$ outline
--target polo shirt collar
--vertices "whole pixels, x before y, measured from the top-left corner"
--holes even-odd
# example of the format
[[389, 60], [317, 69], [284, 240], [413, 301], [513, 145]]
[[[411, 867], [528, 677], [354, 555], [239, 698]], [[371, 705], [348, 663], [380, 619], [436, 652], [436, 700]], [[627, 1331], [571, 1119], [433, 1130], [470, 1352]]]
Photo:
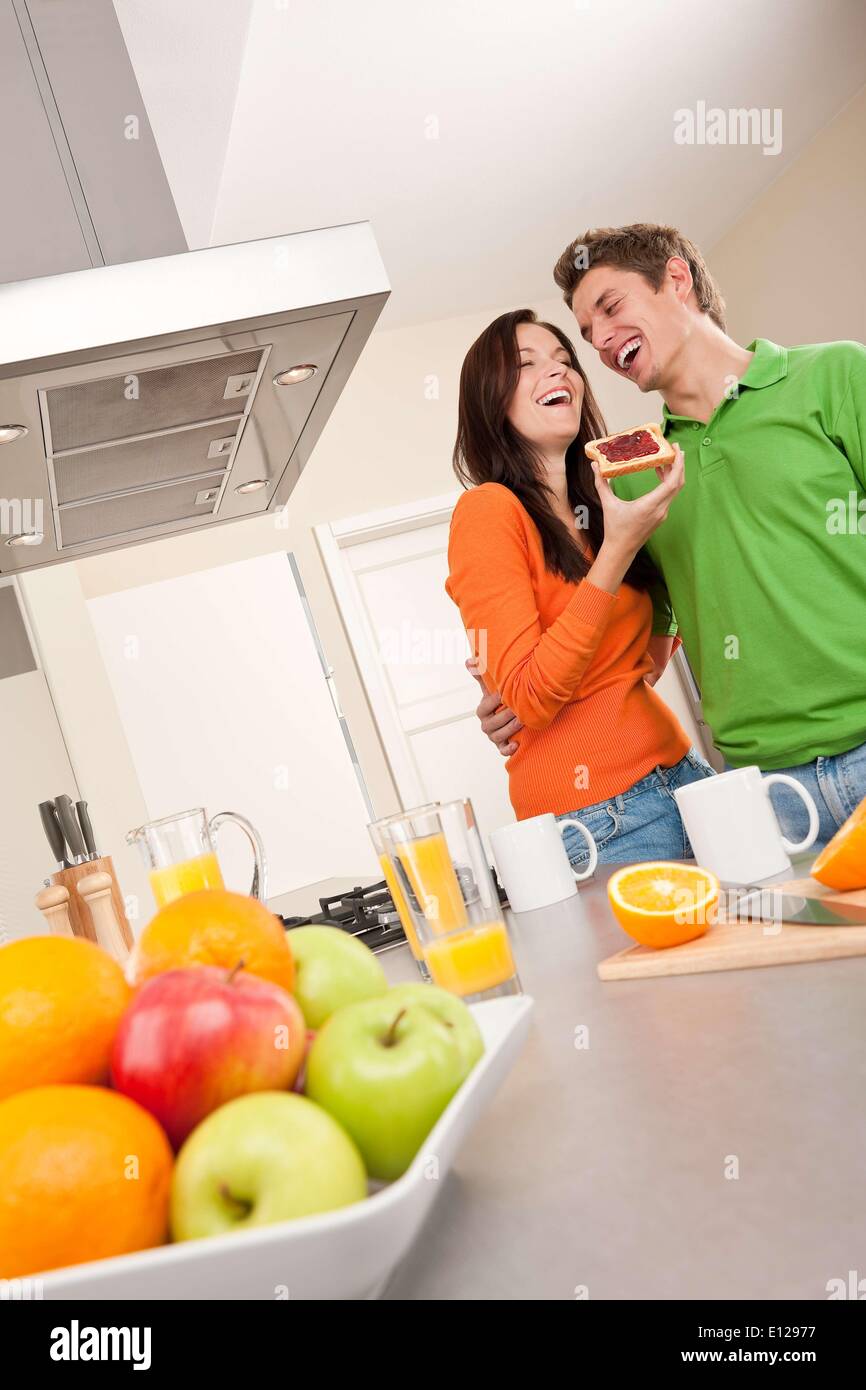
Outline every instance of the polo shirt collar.
[[[776, 383], [787, 375], [788, 365], [788, 350], [768, 340], [758, 338], [748, 345], [747, 351], [755, 353], [746, 371], [739, 381], [739, 386], [759, 389]], [[665, 434], [670, 420], [686, 419], [687, 417], [671, 414], [666, 403], [663, 406], [662, 430]]]
[[747, 350], [753, 352], [754, 356], [738, 385], [759, 388], [774, 384], [787, 375], [788, 365], [788, 354], [787, 349], [768, 340], [758, 338], [748, 346]]

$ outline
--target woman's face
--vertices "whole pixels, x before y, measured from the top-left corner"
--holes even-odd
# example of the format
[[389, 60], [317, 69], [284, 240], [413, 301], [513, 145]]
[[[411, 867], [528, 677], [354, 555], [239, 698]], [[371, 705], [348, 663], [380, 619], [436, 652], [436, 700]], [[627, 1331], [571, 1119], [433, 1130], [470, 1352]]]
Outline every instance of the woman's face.
[[580, 375], [572, 366], [569, 352], [549, 330], [536, 324], [524, 323], [517, 326], [517, 341], [521, 363], [519, 379], [507, 411], [507, 417], [515, 429], [533, 444], [542, 449], [567, 447], [578, 434], [585, 385]]

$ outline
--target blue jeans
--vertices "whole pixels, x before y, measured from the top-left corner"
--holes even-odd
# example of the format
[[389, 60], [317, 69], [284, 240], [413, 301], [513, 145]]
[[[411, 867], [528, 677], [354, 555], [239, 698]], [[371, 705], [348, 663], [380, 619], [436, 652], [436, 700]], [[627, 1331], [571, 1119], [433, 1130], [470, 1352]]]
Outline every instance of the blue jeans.
[[[811, 763], [771, 770], [785, 773], [794, 778], [811, 794], [819, 813], [819, 835], [809, 852], [815, 854], [827, 844], [848, 817], [866, 796], [866, 742], [848, 751], [834, 756], [820, 757]], [[805, 805], [795, 791], [782, 785], [774, 785], [769, 792], [782, 832], [789, 841], [799, 843], [808, 831], [808, 815]]]
[[[576, 819], [585, 825], [595, 839], [600, 863], [682, 859], [693, 857], [693, 852], [672, 793], [678, 788], [714, 775], [714, 771], [693, 746], [678, 763], [668, 768], [658, 767], [625, 792], [609, 799], [556, 817], [557, 821]], [[561, 833], [572, 868], [579, 871], [586, 867], [589, 857], [585, 841], [576, 829], [568, 827]]]

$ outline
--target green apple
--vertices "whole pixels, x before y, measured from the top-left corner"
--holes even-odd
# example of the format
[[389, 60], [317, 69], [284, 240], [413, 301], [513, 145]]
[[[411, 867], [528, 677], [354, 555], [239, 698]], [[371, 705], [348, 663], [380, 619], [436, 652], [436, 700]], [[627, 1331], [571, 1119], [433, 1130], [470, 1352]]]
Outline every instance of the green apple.
[[408, 1167], [422, 1143], [464, 1078], [464, 1054], [452, 1028], [428, 1007], [396, 998], [390, 990], [386, 995], [344, 1007], [332, 1015], [311, 1046], [307, 1061], [306, 1094], [331, 1114], [353, 1138], [372, 1177], [387, 1180], [398, 1178]]
[[248, 1229], [338, 1208], [364, 1199], [368, 1195], [364, 1164], [354, 1142], [330, 1114], [304, 1097], [286, 1092], [261, 1092], [240, 1097], [223, 1105], [201, 1122], [183, 1144], [174, 1167], [171, 1195], [171, 1235], [177, 1241]]
[[360, 940], [339, 928], [322, 925], [308, 925], [289, 930], [288, 939], [296, 965], [294, 995], [302, 1010], [309, 1029], [318, 1030], [335, 1011], [343, 1006], [384, 994], [388, 987], [384, 972], [374, 953]]
[[427, 1009], [451, 1028], [462, 1051], [464, 1062], [464, 1080], [484, 1052], [484, 1042], [479, 1028], [468, 1006], [457, 996], [432, 984], [418, 982], [395, 986], [389, 992], [389, 1000], [415, 1003]]

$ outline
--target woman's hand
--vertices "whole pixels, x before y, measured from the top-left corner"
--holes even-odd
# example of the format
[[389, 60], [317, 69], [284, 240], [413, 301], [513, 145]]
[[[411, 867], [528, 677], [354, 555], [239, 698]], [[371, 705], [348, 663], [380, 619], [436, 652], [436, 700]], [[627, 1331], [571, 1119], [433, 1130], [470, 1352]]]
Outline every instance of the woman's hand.
[[482, 729], [503, 757], [509, 757], [517, 751], [519, 744], [513, 737], [524, 727], [512, 711], [502, 704], [499, 692], [488, 693], [480, 674], [477, 660], [471, 657], [465, 662], [466, 667], [477, 681], [483, 693], [483, 697], [476, 710]]
[[675, 444], [675, 458], [672, 464], [656, 468], [660, 485], [635, 500], [621, 500], [613, 491], [608, 480], [602, 475], [596, 462], [591, 461], [595, 485], [602, 507], [604, 522], [604, 539], [597, 558], [587, 576], [595, 586], [613, 594], [617, 591], [636, 554], [661, 523], [666, 519], [671, 502], [684, 485], [684, 459], [681, 449]]

